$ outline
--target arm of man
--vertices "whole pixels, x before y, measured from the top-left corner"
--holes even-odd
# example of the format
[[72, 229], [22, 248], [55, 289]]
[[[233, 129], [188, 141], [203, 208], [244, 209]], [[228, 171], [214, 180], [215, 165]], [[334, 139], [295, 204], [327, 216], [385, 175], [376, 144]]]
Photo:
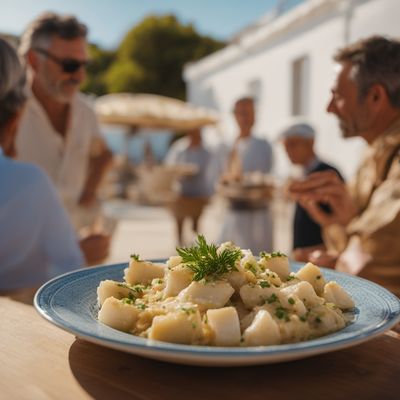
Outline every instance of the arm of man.
[[95, 203], [97, 191], [108, 168], [111, 166], [113, 157], [111, 152], [107, 147], [103, 139], [99, 137], [95, 137], [91, 147], [88, 169], [88, 173], [84, 188], [80, 197], [79, 204], [83, 206], [89, 207]]
[[[312, 173], [302, 181], [297, 181], [291, 184], [289, 191], [294, 199], [299, 202], [302, 207], [306, 209], [310, 216], [319, 224], [324, 227], [334, 224], [345, 226], [352, 220], [357, 213], [357, 209], [354, 203], [345, 183], [340, 178], [335, 171], [330, 170]], [[319, 206], [322, 201], [330, 206], [330, 213]]]

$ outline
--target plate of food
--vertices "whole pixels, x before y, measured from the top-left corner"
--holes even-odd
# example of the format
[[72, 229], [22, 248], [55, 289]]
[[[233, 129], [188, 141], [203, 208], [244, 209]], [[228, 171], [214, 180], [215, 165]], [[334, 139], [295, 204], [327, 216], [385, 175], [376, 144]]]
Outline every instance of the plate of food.
[[229, 242], [219, 245], [209, 244], [202, 235], [192, 247], [177, 249], [177, 253], [166, 260], [142, 260], [139, 255], [132, 255], [129, 262], [77, 270], [49, 281], [37, 291], [34, 302], [36, 308], [43, 317], [57, 326], [89, 342], [145, 357], [175, 363], [210, 366], [231, 366], [264, 364], [293, 360], [338, 350], [359, 344], [373, 338], [394, 326], [400, 319], [400, 300], [384, 288], [364, 279], [309, 264], [291, 263], [283, 253], [262, 253], [257, 257]]

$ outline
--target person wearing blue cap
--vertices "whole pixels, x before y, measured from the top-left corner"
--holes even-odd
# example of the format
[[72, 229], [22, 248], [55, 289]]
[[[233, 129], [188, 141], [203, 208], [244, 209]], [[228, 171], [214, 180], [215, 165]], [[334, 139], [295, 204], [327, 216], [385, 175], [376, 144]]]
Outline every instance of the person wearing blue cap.
[[[281, 139], [289, 159], [294, 164], [302, 167], [306, 176], [314, 172], [320, 171], [331, 170], [335, 171], [342, 180], [340, 172], [333, 166], [319, 159], [314, 150], [315, 129], [309, 123], [294, 123], [282, 132]], [[308, 261], [308, 257], [311, 251], [325, 248], [321, 232], [321, 226], [311, 218], [308, 212], [296, 201], [293, 225], [293, 258], [299, 261]], [[329, 212], [329, 208], [327, 205], [320, 203], [321, 208]]]

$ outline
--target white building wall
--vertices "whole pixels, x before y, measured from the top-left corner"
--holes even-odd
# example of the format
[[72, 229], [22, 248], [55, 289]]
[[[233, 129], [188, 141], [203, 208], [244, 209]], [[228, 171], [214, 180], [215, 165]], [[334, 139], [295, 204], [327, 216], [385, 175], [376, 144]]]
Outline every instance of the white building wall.
[[[219, 136], [209, 129], [208, 139], [212, 141], [218, 136], [222, 140], [230, 141], [235, 135], [236, 128], [231, 112], [234, 101], [239, 97], [249, 94], [249, 83], [256, 81], [261, 85], [260, 100], [257, 106], [257, 122], [254, 129], [256, 135], [266, 137], [274, 142], [275, 156], [275, 171], [277, 175], [286, 175], [289, 170], [289, 164], [280, 144], [275, 141], [282, 128], [291, 121], [291, 92], [292, 62], [302, 56], [308, 56], [310, 61], [309, 104], [309, 118], [318, 130], [317, 143], [317, 151], [322, 158], [337, 165], [348, 178], [353, 174], [358, 164], [364, 145], [361, 139], [342, 140], [335, 117], [327, 114], [325, 109], [330, 95], [330, 91], [335, 73], [332, 57], [336, 49], [345, 45], [348, 40], [352, 41], [373, 34], [387, 34], [393, 36], [400, 36], [400, 25], [395, 17], [400, 15], [400, 0], [352, 0], [338, 1], [326, 0], [328, 12], [313, 15], [302, 25], [289, 27], [282, 33], [265, 39], [252, 47], [242, 48], [238, 45], [231, 45], [219, 52], [187, 68], [185, 74], [188, 86], [188, 97], [191, 102], [217, 109], [221, 115], [221, 122], [218, 128]], [[348, 5], [353, 5], [354, 9], [350, 13]], [[319, 1], [310, 0], [315, 4]]]

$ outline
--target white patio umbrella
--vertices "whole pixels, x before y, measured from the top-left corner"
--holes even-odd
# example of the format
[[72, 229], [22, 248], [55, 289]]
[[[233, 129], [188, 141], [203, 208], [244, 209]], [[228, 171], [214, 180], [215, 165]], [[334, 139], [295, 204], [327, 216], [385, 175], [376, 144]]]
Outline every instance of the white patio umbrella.
[[101, 122], [109, 124], [127, 125], [132, 127], [147, 128], [160, 128], [184, 131], [208, 125], [217, 123], [218, 117], [214, 111], [172, 98], [151, 94], [141, 94], [119, 93], [100, 96], [95, 102], [95, 110]]

